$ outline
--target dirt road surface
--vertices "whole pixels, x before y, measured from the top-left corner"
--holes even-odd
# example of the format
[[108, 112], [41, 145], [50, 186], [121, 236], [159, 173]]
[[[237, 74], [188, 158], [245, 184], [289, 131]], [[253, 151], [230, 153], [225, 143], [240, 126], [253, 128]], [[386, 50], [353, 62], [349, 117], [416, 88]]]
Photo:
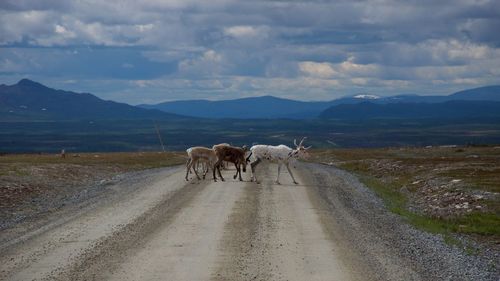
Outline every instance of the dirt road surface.
[[[414, 230], [386, 211], [380, 201], [352, 177], [340, 171], [314, 164], [300, 164], [297, 170], [299, 185], [292, 184], [287, 174], [283, 174], [281, 186], [274, 184], [277, 170], [276, 165], [263, 164], [258, 171], [263, 183], [241, 182], [232, 179], [233, 170], [225, 171], [226, 182], [183, 180], [184, 172], [182, 167], [157, 171], [139, 179], [116, 184], [114, 194], [104, 196], [95, 202], [59, 213], [37, 230], [30, 230], [20, 236], [0, 239], [0, 280], [427, 280], [447, 279], [452, 280], [493, 280], [494, 273], [483, 271], [481, 261], [472, 261], [449, 250], [445, 251], [439, 247], [447, 247], [436, 237]], [[471, 262], [465, 269], [460, 266]]]

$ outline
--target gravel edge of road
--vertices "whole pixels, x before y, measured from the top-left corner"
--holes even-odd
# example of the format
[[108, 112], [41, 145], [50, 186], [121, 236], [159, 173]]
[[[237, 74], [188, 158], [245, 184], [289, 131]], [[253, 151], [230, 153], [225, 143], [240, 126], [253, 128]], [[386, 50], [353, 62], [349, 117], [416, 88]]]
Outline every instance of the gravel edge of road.
[[[432, 234], [419, 230], [405, 222], [402, 217], [392, 213], [386, 209], [381, 199], [376, 196], [374, 192], [360, 182], [356, 176], [346, 171], [330, 166], [314, 163], [302, 163], [301, 165], [304, 169], [302, 177], [309, 180], [310, 187], [315, 187], [330, 210], [331, 215], [341, 222], [345, 220], [342, 238], [360, 255], [367, 254], [365, 246], [372, 242], [381, 243], [392, 250], [388, 254], [393, 254], [417, 273], [423, 280], [498, 280], [499, 268], [495, 266], [495, 260], [486, 260], [479, 256], [466, 254], [463, 250], [445, 243], [442, 235]], [[375, 279], [384, 280], [390, 272], [381, 272], [372, 263], [371, 267], [377, 272]], [[364, 231], [359, 231], [350, 224], [349, 219], [354, 219], [356, 223], [363, 224]], [[343, 216], [338, 214], [339, 208], [335, 205], [342, 204], [349, 213]]]
[[112, 179], [86, 186], [82, 189], [69, 195], [62, 200], [51, 202], [47, 202], [47, 206], [45, 210], [37, 214], [14, 223], [7, 228], [0, 231], [0, 250], [5, 250], [12, 246], [60, 225], [75, 218], [87, 210], [94, 208], [100, 204], [109, 200], [115, 200], [124, 195], [134, 192], [141, 187], [141, 182], [145, 179], [150, 179], [162, 176], [166, 173], [174, 173], [180, 166], [167, 167], [128, 172], [115, 176]]

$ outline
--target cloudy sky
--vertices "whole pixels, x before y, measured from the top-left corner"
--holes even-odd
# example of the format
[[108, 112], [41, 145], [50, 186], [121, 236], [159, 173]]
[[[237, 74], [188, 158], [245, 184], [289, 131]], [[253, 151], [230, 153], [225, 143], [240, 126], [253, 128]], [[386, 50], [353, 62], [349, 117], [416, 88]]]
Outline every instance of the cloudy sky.
[[94, 93], [99, 97], [135, 104], [184, 99], [226, 99], [251, 96], [269, 95], [304, 100], [327, 100], [358, 93], [385, 95], [404, 94], [448, 94], [458, 90], [500, 83], [500, 1], [492, 0], [334, 1], [274, 1], [186, 0], [112, 1], [90, 0], [71, 1], [59, 0], [1, 0], [0, 5], [0, 83], [12, 84], [23, 78], [29, 78], [55, 88]]

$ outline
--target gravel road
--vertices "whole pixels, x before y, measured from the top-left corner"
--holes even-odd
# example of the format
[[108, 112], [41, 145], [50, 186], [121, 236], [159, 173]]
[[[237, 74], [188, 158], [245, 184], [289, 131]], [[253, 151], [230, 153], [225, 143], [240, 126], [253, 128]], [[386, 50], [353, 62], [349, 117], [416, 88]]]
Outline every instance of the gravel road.
[[286, 172], [282, 178], [282, 185], [274, 185], [277, 165], [263, 163], [258, 169], [262, 183], [232, 181], [233, 170], [225, 171], [227, 182], [197, 181], [184, 182], [182, 167], [160, 170], [112, 186], [114, 194], [98, 197], [97, 201], [80, 208], [69, 208], [46, 222], [44, 226], [14, 239], [2, 239], [5, 233], [0, 233], [0, 254], [0, 280], [430, 280], [495, 280], [496, 276], [491, 264], [466, 255], [444, 244], [441, 238], [417, 231], [386, 211], [381, 202], [352, 176], [334, 168], [313, 164], [298, 164], [298, 185], [293, 185]]

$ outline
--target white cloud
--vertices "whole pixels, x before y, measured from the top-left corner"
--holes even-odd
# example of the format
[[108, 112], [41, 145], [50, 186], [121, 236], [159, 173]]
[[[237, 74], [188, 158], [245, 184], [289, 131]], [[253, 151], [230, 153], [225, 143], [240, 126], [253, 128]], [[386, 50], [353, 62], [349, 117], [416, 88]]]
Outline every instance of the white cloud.
[[345, 61], [340, 63], [334, 64], [329, 63], [325, 62], [317, 63], [319, 62], [299, 62], [299, 68], [301, 72], [308, 76], [319, 78], [349, 78], [372, 77], [377, 75], [379, 71], [379, 66], [371, 64], [365, 65], [354, 63], [354, 57], [350, 57]]
[[262, 28], [258, 28], [250, 26], [231, 26], [233, 27], [224, 28], [224, 33], [227, 35], [232, 36], [237, 38], [248, 37], [254, 37], [261, 36], [263, 32]]
[[226, 64], [221, 54], [219, 54], [213, 50], [207, 50], [199, 56], [195, 58], [191, 59], [187, 59], [180, 61], [178, 67], [181, 74], [186, 75], [190, 75], [199, 77], [212, 76], [216, 76], [222, 73], [226, 69]]
[[216, 53], [214, 50], [209, 50], [205, 52], [204, 53], [201, 59], [201, 60], [209, 62], [220, 62], [222, 59], [221, 55]]
[[354, 57], [351, 56], [345, 61], [337, 65], [336, 68], [339, 73], [341, 73], [346, 76], [364, 76], [362, 77], [370, 76], [376, 76], [379, 70], [379, 66], [371, 64], [366, 64], [366, 65], [354, 63]]
[[357, 86], [363, 86], [368, 85], [369, 81], [369, 79], [365, 78], [352, 78], [351, 81], [351, 83]]
[[329, 78], [335, 76], [337, 73], [329, 63], [325, 63], [325, 62], [322, 63], [307, 61], [305, 62], [301, 62], [299, 63], [299, 67], [300, 71], [308, 76], [316, 77], [321, 78]]
[[53, 16], [51, 12], [43, 11], [35, 11], [31, 10], [29, 11], [24, 11], [8, 13], [0, 11], [0, 44], [5, 45], [20, 42], [28, 37], [32, 40], [35, 36], [30, 35], [45, 36], [49, 33], [53, 32], [53, 25], [50, 24], [53, 22]]

